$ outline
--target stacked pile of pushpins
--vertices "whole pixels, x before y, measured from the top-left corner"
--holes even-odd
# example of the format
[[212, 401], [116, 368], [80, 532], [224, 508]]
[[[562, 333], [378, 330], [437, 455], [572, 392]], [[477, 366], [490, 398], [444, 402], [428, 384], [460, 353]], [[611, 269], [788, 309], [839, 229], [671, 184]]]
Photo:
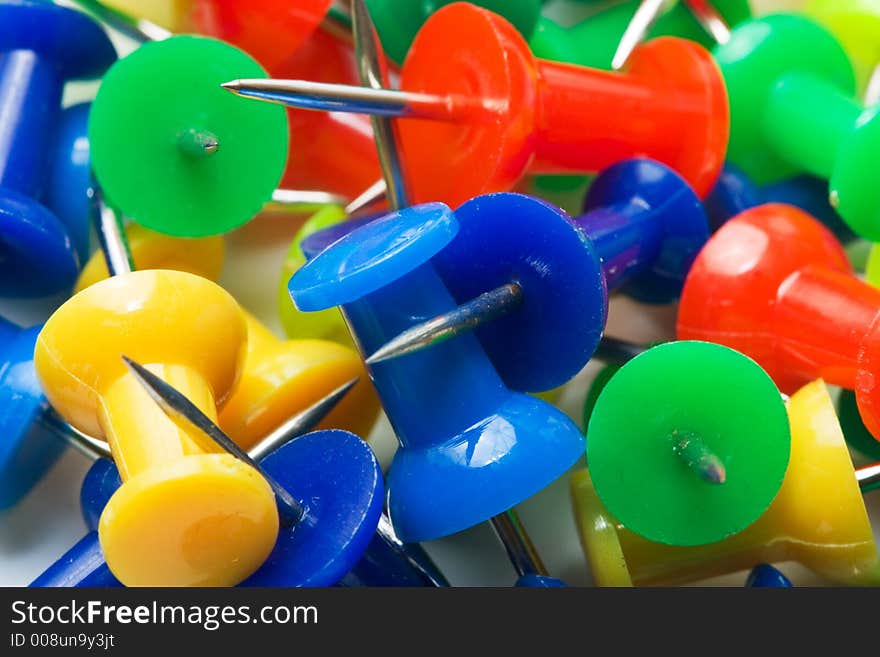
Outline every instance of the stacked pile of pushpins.
[[637, 586], [718, 585], [757, 587], [880, 585], [880, 554], [871, 526], [872, 490], [880, 488], [880, 248], [880, 1], [812, 0], [785, 8], [742, 0], [619, 1], [199, 0], [0, 0], [0, 347], [0, 538], [2, 583], [48, 587], [135, 586]]

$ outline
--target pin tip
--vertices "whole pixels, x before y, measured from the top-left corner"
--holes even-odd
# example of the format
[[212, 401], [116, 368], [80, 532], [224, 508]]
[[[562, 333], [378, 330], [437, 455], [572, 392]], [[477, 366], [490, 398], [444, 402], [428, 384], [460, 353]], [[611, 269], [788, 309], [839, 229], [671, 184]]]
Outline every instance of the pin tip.
[[220, 87], [232, 92], [237, 92], [241, 87], [241, 81], [237, 79], [221, 83]]

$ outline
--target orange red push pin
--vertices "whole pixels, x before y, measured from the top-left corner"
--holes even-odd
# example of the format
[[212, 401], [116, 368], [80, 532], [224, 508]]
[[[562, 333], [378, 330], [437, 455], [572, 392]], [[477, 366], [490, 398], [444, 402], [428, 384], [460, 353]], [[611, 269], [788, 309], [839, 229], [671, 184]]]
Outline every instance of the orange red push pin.
[[[657, 159], [675, 169], [703, 196], [709, 189], [720, 171], [726, 149], [729, 127], [727, 96], [723, 79], [711, 55], [696, 43], [671, 37], [658, 38], [636, 49], [626, 72], [610, 72], [536, 59], [514, 27], [500, 16], [467, 3], [452, 3], [433, 14], [418, 33], [402, 69], [401, 91], [292, 80], [235, 80], [222, 85], [236, 94], [300, 108], [372, 114], [407, 118], [399, 122], [402, 149], [414, 203], [442, 200], [454, 208], [475, 195], [512, 188], [525, 174], [594, 172], [625, 158], [641, 156]], [[455, 47], [451, 47], [449, 34], [456, 34]]]

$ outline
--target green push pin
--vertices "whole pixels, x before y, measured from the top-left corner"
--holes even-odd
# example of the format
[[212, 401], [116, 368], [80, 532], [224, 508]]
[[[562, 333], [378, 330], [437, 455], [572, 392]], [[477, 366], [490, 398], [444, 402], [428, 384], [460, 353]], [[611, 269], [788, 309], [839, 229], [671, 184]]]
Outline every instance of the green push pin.
[[88, 130], [93, 171], [108, 200], [126, 216], [152, 230], [180, 237], [202, 237], [225, 233], [249, 221], [269, 201], [283, 174], [288, 154], [287, 116], [283, 108], [269, 104], [240, 102], [219, 86], [224, 81], [243, 76], [266, 77], [265, 71], [244, 52], [219, 40], [194, 36], [176, 36], [163, 41], [147, 43], [116, 63], [105, 75], [91, 110]]
[[740, 532], [761, 516], [775, 497], [786, 473], [790, 451], [790, 434], [787, 414], [781, 395], [769, 376], [751, 359], [727, 347], [695, 341], [666, 343], [652, 348], [625, 364], [605, 385], [590, 416], [587, 433], [587, 461], [596, 491], [611, 514], [629, 529], [650, 540], [671, 545], [690, 546], [709, 544]]
[[761, 185], [807, 173], [829, 180], [829, 200], [854, 232], [870, 240], [880, 239], [880, 190], [873, 174], [880, 145], [880, 108], [865, 108], [856, 97], [853, 69], [840, 43], [825, 29], [808, 18], [793, 14], [775, 14], [748, 21], [733, 28], [729, 41], [713, 50], [728, 87], [731, 123], [728, 161], [740, 167], [756, 184]]

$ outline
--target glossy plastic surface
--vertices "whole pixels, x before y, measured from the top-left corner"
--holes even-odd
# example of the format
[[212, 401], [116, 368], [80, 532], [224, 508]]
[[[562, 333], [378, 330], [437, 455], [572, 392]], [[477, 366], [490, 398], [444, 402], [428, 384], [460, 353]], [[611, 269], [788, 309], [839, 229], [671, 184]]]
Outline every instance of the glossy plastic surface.
[[548, 390], [566, 383], [586, 364], [598, 344], [607, 317], [607, 294], [599, 259], [594, 249], [563, 211], [537, 198], [513, 193], [497, 193], [475, 197], [456, 210], [455, 215], [459, 228], [458, 235], [434, 258], [434, 264], [445, 285], [457, 303], [461, 304], [502, 285], [516, 282], [522, 291], [522, 302], [517, 308], [477, 329], [475, 334], [507, 387], [517, 391], [534, 392]]
[[39, 421], [48, 404], [35, 375], [33, 363], [34, 345], [41, 326], [22, 329], [0, 317], [0, 511], [16, 504], [48, 470], [65, 448], [63, 440]]
[[314, 338], [325, 339], [344, 344], [353, 344], [350, 335], [339, 310], [335, 308], [308, 313], [300, 312], [292, 303], [288, 290], [288, 280], [307, 261], [301, 246], [304, 239], [317, 232], [338, 224], [347, 218], [343, 209], [337, 206], [329, 206], [316, 213], [303, 224], [291, 243], [284, 260], [278, 285], [278, 303], [279, 317], [283, 328], [288, 338]]
[[[384, 485], [379, 465], [371, 449], [358, 437], [345, 431], [334, 430], [313, 432], [290, 442], [266, 456], [261, 464], [271, 476], [306, 508], [306, 515], [299, 523], [281, 528], [274, 549], [259, 569], [244, 582], [243, 586], [328, 586], [337, 583], [360, 559], [374, 535], [382, 508]], [[33, 586], [47, 586], [59, 581], [68, 586], [91, 586], [96, 571], [101, 577], [107, 577], [100, 564], [103, 560], [95, 532], [91, 533], [34, 582]], [[84, 481], [81, 494], [86, 522], [89, 527], [120, 485], [118, 473], [112, 462], [100, 458], [90, 469]], [[114, 585], [113, 581], [106, 581], [101, 585]]]
[[749, 588], [791, 588], [793, 583], [781, 572], [769, 564], [760, 564], [751, 571], [746, 581], [745, 586]]
[[[397, 63], [403, 62], [409, 48], [418, 31], [427, 18], [438, 9], [456, 0], [427, 0], [419, 2], [412, 2], [408, 0], [367, 0], [367, 5], [386, 54]], [[528, 40], [539, 18], [542, 0], [477, 0], [474, 4], [503, 16], [522, 34]]]
[[713, 231], [718, 229], [725, 221], [745, 210], [763, 203], [782, 203], [798, 207], [819, 220], [829, 228], [842, 243], [849, 243], [858, 238], [841, 218], [829, 201], [826, 181], [810, 175], [801, 175], [759, 187], [754, 184], [744, 172], [734, 165], [727, 163], [723, 169], [716, 184], [704, 202]]
[[[108, 441], [125, 482], [106, 506], [99, 525], [100, 542], [112, 572], [127, 585], [232, 585], [250, 575], [267, 556], [277, 537], [278, 516], [271, 488], [256, 471], [169, 420], [128, 371], [120, 357], [122, 353], [147, 366], [187, 396], [207, 414], [216, 417], [216, 405], [227, 396], [236, 381], [246, 342], [246, 325], [237, 303], [217, 285], [191, 274], [161, 270], [146, 270], [117, 276], [98, 283], [73, 296], [49, 318], [38, 337], [34, 357], [38, 379], [55, 409], [77, 429]], [[81, 325], [89, 325], [91, 340], [82, 340]], [[193, 527], [199, 527], [198, 540], [192, 538]]]
[[247, 314], [248, 336], [246, 357], [239, 383], [219, 414], [219, 425], [241, 446], [248, 449], [291, 417], [354, 378], [360, 380], [321, 422], [317, 428], [341, 428], [363, 436], [367, 435], [375, 422], [379, 411], [379, 401], [356, 351], [350, 347], [325, 340], [280, 340], [252, 316]]
[[677, 298], [694, 258], [709, 237], [708, 221], [699, 198], [685, 180], [668, 167], [652, 160], [637, 159], [623, 161], [604, 170], [591, 185], [584, 202], [584, 214], [575, 219], [576, 224], [590, 240], [594, 250], [601, 260], [606, 284], [609, 291], [618, 289], [644, 302], [667, 303]]
[[[507, 510], [555, 480], [583, 454], [583, 439], [575, 425], [556, 409], [534, 398], [508, 391], [473, 334], [465, 334], [418, 353], [376, 364], [368, 369], [400, 443], [387, 477], [389, 515], [399, 537], [406, 542], [427, 540], [455, 533]], [[363, 353], [370, 353], [420, 319], [446, 312], [456, 305], [430, 259], [458, 234], [458, 222], [449, 209], [439, 204], [404, 209], [371, 222], [341, 238], [302, 267], [289, 281], [291, 296], [300, 309], [321, 309], [342, 303], [346, 320]]]
[[765, 368], [784, 392], [791, 392], [813, 378], [820, 377], [833, 384], [854, 390], [864, 422], [875, 438], [880, 436], [880, 389], [873, 382], [880, 360], [880, 291], [855, 277], [842, 247], [822, 224], [796, 207], [772, 204], [759, 206], [742, 213], [728, 222], [710, 240], [695, 261], [682, 294], [678, 319], [678, 336], [682, 339], [697, 339], [722, 343], [750, 356]]
[[[587, 459], [596, 491], [610, 511], [632, 531], [652, 541], [681, 546], [703, 545], [724, 539], [746, 528], [764, 512], [777, 494], [789, 462], [790, 438], [785, 408], [775, 384], [754, 361], [726, 347], [709, 343], [682, 341], [655, 346], [628, 362], [609, 380], [599, 395], [588, 425]], [[727, 475], [723, 483], [709, 483], [690, 469], [675, 455], [676, 443], [683, 434], [705, 445], [722, 464]], [[736, 391], [735, 395], [719, 395], [719, 389]]]
[[88, 122], [90, 103], [81, 103], [65, 109], [61, 112], [53, 141], [45, 197], [45, 204], [65, 226], [80, 263], [85, 263], [90, 254], [90, 239], [92, 203], [90, 194], [93, 184], [89, 152], [88, 131]]
[[595, 581], [600, 586], [676, 585], [753, 567], [755, 563], [796, 561], [834, 583], [852, 585], [877, 585], [880, 581], [880, 560], [851, 460], [826, 389], [822, 381], [814, 381], [791, 396], [788, 406], [792, 440], [790, 461], [782, 486], [772, 504], [760, 519], [741, 532], [722, 541], [695, 547], [675, 547], [649, 541], [629, 531], [610, 515], [596, 494], [587, 469], [581, 470], [572, 475], [571, 489], [580, 538]]
[[186, 32], [192, 30], [191, 12], [192, 0], [101, 0], [102, 4], [121, 11], [124, 15], [143, 18], [159, 25], [173, 32]]
[[[283, 187], [294, 189], [318, 189], [338, 193], [348, 198], [354, 198], [379, 179], [381, 174], [369, 116], [357, 114], [288, 109], [290, 147], [287, 166], [282, 182]], [[323, 82], [361, 85], [355, 64], [353, 49], [350, 44], [322, 29], [317, 29], [292, 56], [276, 69], [268, 68], [273, 77], [288, 79], [305, 79]]]
[[867, 172], [880, 145], [880, 120], [876, 111], [864, 108], [856, 98], [852, 67], [842, 47], [829, 32], [808, 18], [791, 14], [776, 14], [749, 21], [733, 29], [731, 40], [714, 51], [725, 78], [731, 98], [731, 128], [728, 160], [742, 168], [758, 185], [787, 178], [800, 173], [808, 173], [828, 180], [832, 204], [853, 231], [869, 239], [880, 239], [880, 192]]
[[[0, 4], [0, 111], [4, 128], [0, 133], [0, 249], [3, 255], [0, 270], [0, 295], [10, 297], [38, 297], [57, 293], [71, 287], [78, 268], [78, 260], [67, 230], [57, 217], [39, 202], [44, 191], [50, 163], [48, 157], [60, 114], [63, 85], [69, 79], [98, 77], [116, 60], [115, 50], [100, 26], [81, 13], [48, 3], [18, 1]], [[73, 233], [80, 240], [81, 230]]]
[[[692, 42], [669, 37], [657, 39], [637, 49], [625, 73], [614, 73], [534, 59], [521, 35], [503, 18], [467, 3], [454, 3], [435, 12], [418, 33], [402, 70], [401, 88], [446, 96], [454, 107], [455, 120], [406, 119], [399, 122], [403, 151], [415, 202], [444, 201], [454, 208], [479, 193], [510, 190], [526, 173], [590, 173], [623, 159], [645, 155], [673, 167], [702, 195], [708, 192], [722, 166], [728, 135], [727, 95], [719, 70], [708, 52]], [[457, 34], [457, 48], [449, 50], [448, 34]]]
[[294, 2], [280, 2], [276, 0], [192, 0], [191, 20], [196, 31], [233, 44], [248, 53], [269, 70], [273, 70], [299, 48], [302, 43], [312, 34], [326, 14], [332, 0], [298, 0]]
[[[621, 38], [640, 4], [637, 0], [616, 3], [591, 15], [585, 19], [569, 27], [563, 27], [545, 16], [540, 17], [528, 42], [536, 57], [610, 70], [612, 59]], [[672, 7], [661, 15], [646, 36], [646, 40], [662, 36], [675, 36], [694, 41], [707, 48], [715, 44], [711, 36], [700, 25], [684, 2], [674, 2]], [[712, 0], [712, 4], [729, 27], [749, 18], [751, 14], [748, 0]]]
[[[136, 270], [162, 269], [187, 272], [214, 281], [219, 278], [223, 265], [225, 253], [225, 246], [223, 238], [219, 236], [200, 238], [175, 238], [152, 231], [136, 224], [130, 224], [125, 227], [126, 239]], [[97, 250], [84, 266], [76, 284], [75, 293], [109, 277], [103, 251]]]
[[[245, 53], [223, 42], [204, 37], [178, 36], [163, 41], [146, 43], [113, 66], [104, 78], [92, 106], [88, 129], [93, 170], [107, 198], [131, 219], [153, 230], [177, 236], [199, 237], [224, 233], [250, 220], [271, 197], [280, 180], [287, 160], [287, 121], [283, 108], [262, 103], [243, 103], [219, 86], [222, 82], [241, 77], [265, 77], [265, 71]], [[215, 153], [197, 147], [186, 149], [186, 135], [207, 134], [218, 140]]]

